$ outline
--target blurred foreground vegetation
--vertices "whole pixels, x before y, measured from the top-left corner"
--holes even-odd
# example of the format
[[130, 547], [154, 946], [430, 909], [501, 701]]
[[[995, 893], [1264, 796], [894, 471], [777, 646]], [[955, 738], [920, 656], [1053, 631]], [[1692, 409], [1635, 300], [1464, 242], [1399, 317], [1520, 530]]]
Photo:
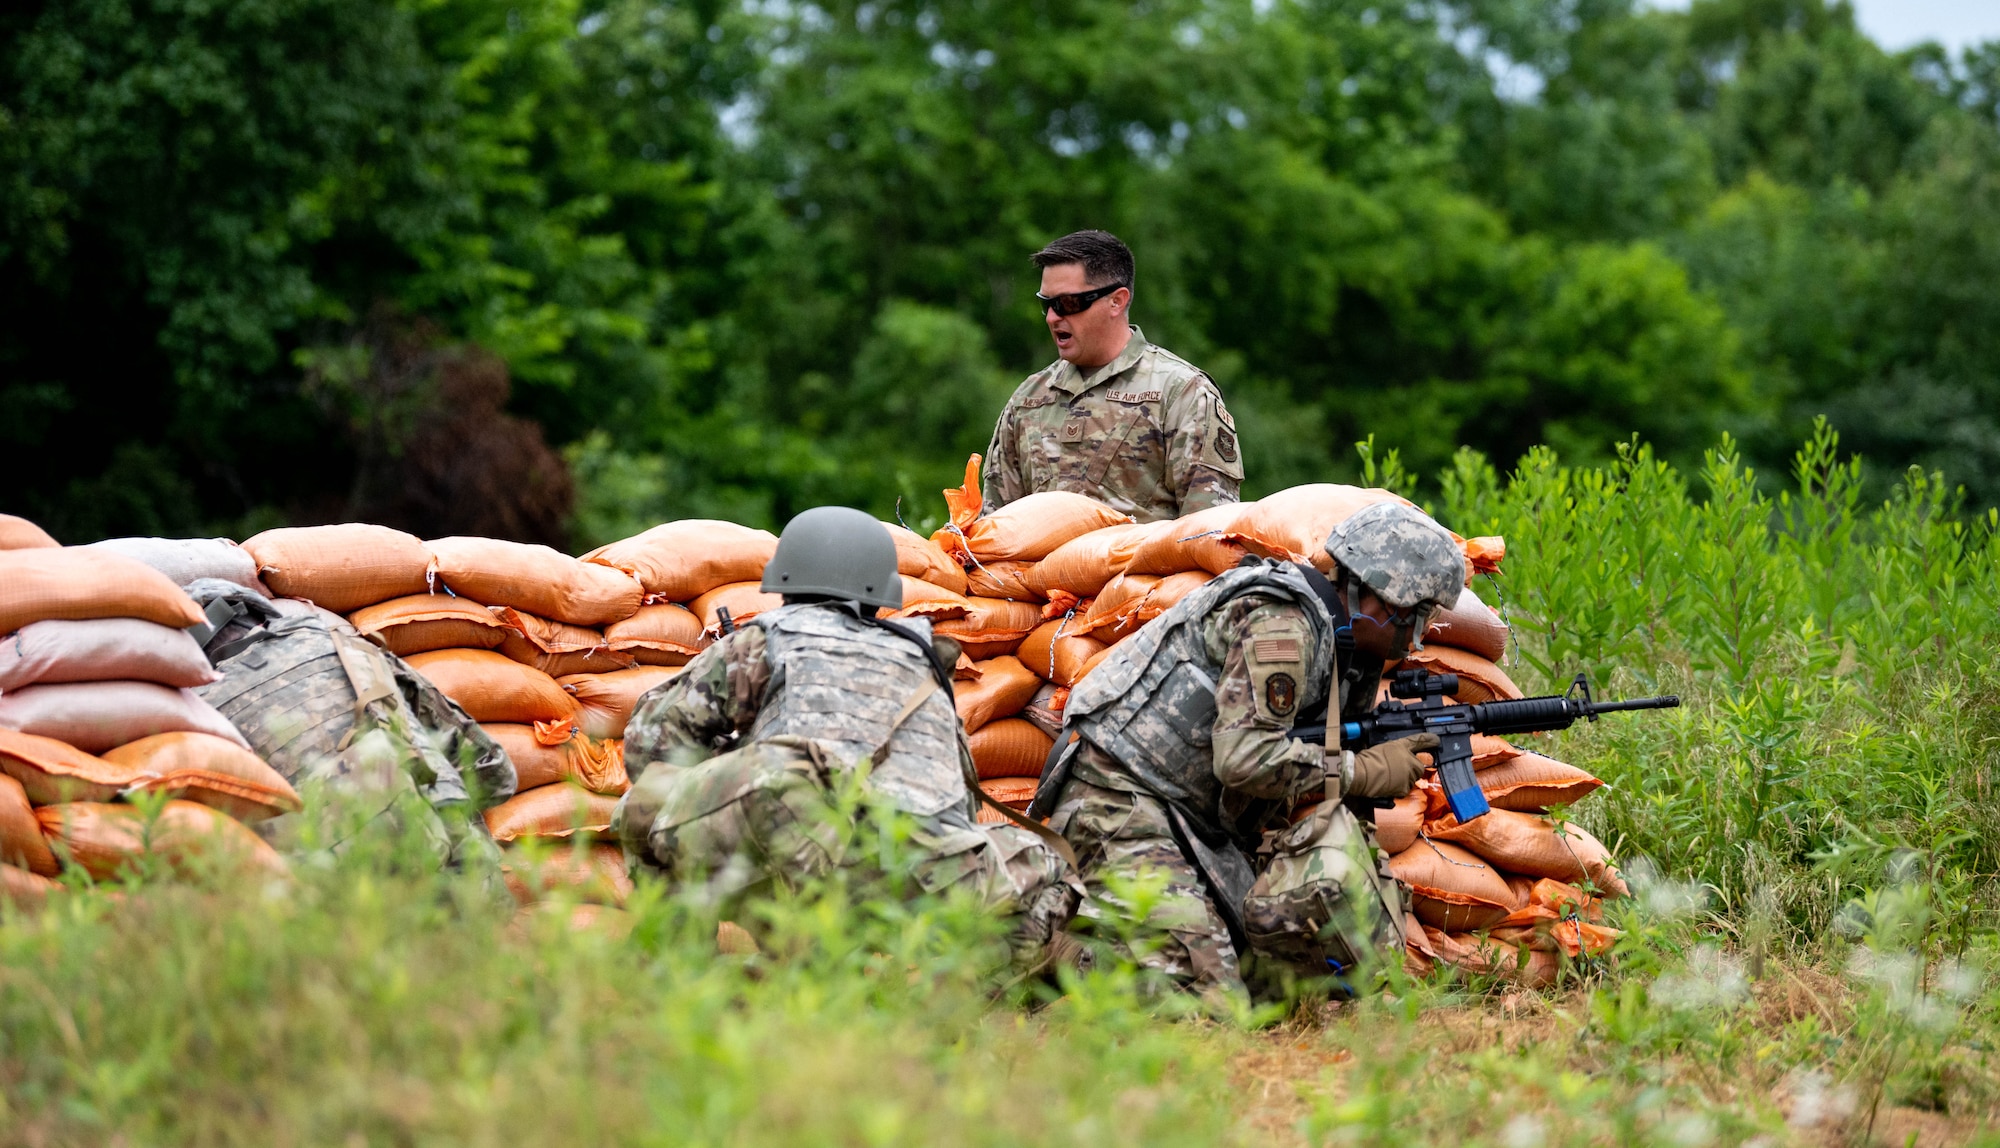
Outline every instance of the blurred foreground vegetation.
[[1573, 462], [1603, 462], [1634, 431], [1690, 469], [1724, 430], [1771, 476], [1822, 413], [1868, 458], [1871, 498], [1913, 462], [1968, 487], [1974, 509], [2000, 501], [2000, 46], [1885, 53], [1824, 0], [1697, 0], [1684, 12], [1649, 11], [1632, 0], [1180, 0], [987, 3], [634, 0], [30, 0], [0, 10], [0, 437], [13, 468], [0, 509], [28, 514], [71, 541], [123, 533], [245, 533], [276, 521], [379, 520], [416, 529], [592, 543], [671, 516], [710, 515], [775, 526], [804, 505], [845, 501], [884, 514], [953, 483], [1014, 382], [1053, 357], [1032, 305], [1031, 250], [1078, 226], [1117, 230], [1139, 253], [1137, 319], [1151, 336], [1213, 372], [1241, 419], [1252, 493], [1354, 473], [1344, 445], [1370, 433], [1428, 473], [1466, 444], [1506, 463], [1545, 443]]
[[1365, 477], [1411, 493], [1464, 532], [1504, 531], [1511, 555], [1480, 592], [1506, 609], [1518, 641], [1508, 669], [1532, 692], [1588, 670], [1603, 694], [1679, 691], [1685, 709], [1621, 718], [1530, 743], [1612, 782], [1572, 812], [1618, 851], [1638, 895], [1609, 909], [1626, 932], [1610, 962], [1575, 967], [1546, 994], [1480, 981], [1413, 983], [1388, 970], [1388, 997], [1219, 1024], [1142, 994], [1128, 969], [1100, 971], [1056, 994], [1002, 984], [996, 925], [959, 903], [904, 902], [875, 890], [819, 885], [744, 919], [765, 939], [760, 957], [718, 957], [713, 913], [644, 886], [625, 915], [580, 922], [559, 902], [520, 920], [477, 878], [429, 878], [397, 842], [357, 842], [337, 860], [302, 865], [292, 886], [139, 880], [114, 893], [75, 891], [41, 914], [0, 913], [0, 1143], [1218, 1144], [2000, 1144], [2000, 1004], [1994, 908], [2000, 841], [1992, 793], [2000, 691], [2000, 514], [1967, 515], [1936, 477], [1913, 469], [1882, 502], [1863, 494], [1863, 469], [1823, 427], [1766, 493], [1727, 445], [1686, 474], [1633, 446], [1606, 467], [1566, 467], [1539, 451], [1503, 480], [1472, 455], [1419, 482], [1396, 455], [1363, 455]]

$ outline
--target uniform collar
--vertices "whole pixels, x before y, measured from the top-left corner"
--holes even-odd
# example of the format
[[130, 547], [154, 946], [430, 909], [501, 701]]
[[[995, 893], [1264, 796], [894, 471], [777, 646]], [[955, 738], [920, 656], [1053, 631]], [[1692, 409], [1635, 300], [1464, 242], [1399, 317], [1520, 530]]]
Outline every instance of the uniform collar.
[[1073, 396], [1079, 395], [1132, 368], [1150, 347], [1138, 325], [1130, 326], [1131, 336], [1125, 348], [1114, 360], [1086, 374], [1082, 374], [1074, 365], [1064, 360], [1059, 360], [1051, 384]]

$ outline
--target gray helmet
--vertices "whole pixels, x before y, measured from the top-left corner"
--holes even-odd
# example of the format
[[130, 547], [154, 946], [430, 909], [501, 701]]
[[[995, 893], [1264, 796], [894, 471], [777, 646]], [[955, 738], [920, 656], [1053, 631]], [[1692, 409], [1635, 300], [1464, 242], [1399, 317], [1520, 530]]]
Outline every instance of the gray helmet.
[[782, 532], [776, 552], [763, 571], [762, 591], [780, 594], [821, 595], [858, 602], [866, 606], [901, 609], [903, 597], [895, 544], [886, 528], [876, 519], [861, 511], [845, 507], [829, 506], [812, 508], [795, 516]]
[[1438, 609], [1453, 606], [1466, 581], [1464, 554], [1449, 533], [1419, 509], [1391, 501], [1368, 506], [1334, 527], [1324, 549], [1350, 578], [1358, 580], [1391, 606], [1406, 609], [1426, 604]]

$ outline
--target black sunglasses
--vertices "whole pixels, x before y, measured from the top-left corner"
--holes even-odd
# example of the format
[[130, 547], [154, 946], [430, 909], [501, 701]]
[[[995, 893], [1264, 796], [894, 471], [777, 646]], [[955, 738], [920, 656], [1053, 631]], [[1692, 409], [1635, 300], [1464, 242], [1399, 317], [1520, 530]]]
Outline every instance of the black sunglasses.
[[1059, 316], [1071, 316], [1086, 310], [1098, 300], [1121, 288], [1124, 284], [1113, 284], [1088, 291], [1054, 296], [1034, 295], [1044, 310], [1053, 308]]

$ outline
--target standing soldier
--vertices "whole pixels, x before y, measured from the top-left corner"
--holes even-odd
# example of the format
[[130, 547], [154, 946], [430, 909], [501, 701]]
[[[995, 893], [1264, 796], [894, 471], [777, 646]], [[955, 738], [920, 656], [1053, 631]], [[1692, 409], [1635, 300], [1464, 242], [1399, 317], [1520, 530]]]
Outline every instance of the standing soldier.
[[[1408, 794], [1424, 767], [1416, 751], [1438, 747], [1436, 735], [1422, 734], [1352, 753], [1291, 739], [1294, 723], [1336, 725], [1328, 709], [1351, 721], [1372, 708], [1383, 665], [1404, 656], [1438, 606], [1455, 601], [1464, 581], [1463, 556], [1449, 534], [1419, 511], [1395, 503], [1367, 507], [1334, 530], [1325, 546], [1337, 565], [1332, 581], [1308, 565], [1250, 560], [1191, 594], [1124, 643], [1071, 693], [1064, 732], [1079, 734], [1045, 776], [1029, 813], [1044, 817], [1073, 844], [1087, 891], [1076, 928], [1108, 945], [1136, 932], [1147, 939], [1130, 955], [1180, 987], [1232, 997], [1244, 991], [1238, 956], [1246, 951], [1307, 976], [1338, 976], [1372, 955], [1385, 956], [1401, 941], [1401, 900], [1373, 850], [1372, 836], [1343, 804], [1345, 799], [1390, 799]], [[1135, 921], [1125, 894], [1147, 873], [1166, 880], [1162, 898], [1144, 921]], [[1286, 815], [1315, 799], [1321, 803], [1295, 825]]]
[[1186, 361], [1151, 343], [1128, 321], [1135, 267], [1130, 250], [1116, 237], [1101, 231], [1080, 231], [1054, 241], [1033, 257], [1042, 272], [1038, 299], [1059, 355], [1058, 361], [1024, 381], [1000, 414], [986, 457], [983, 503], [988, 511], [1039, 491], [1064, 490], [1088, 495], [1142, 522], [1170, 519], [1217, 504], [1236, 502], [1243, 469], [1234, 423], [1211, 379]]
[[823, 507], [803, 512], [788, 525], [763, 576], [763, 590], [784, 595], [785, 606], [754, 618], [698, 655], [680, 675], [643, 696], [626, 731], [626, 762], [634, 781], [612, 822], [630, 866], [682, 885], [703, 885], [711, 903], [725, 908], [778, 886], [869, 863], [854, 850], [852, 814], [842, 815], [839, 794], [856, 794], [909, 817], [908, 863], [917, 883], [929, 893], [964, 887], [998, 912], [1016, 917], [1011, 939], [1017, 959], [1032, 965], [1073, 910], [1081, 889], [1061, 856], [1068, 847], [1045, 829], [975, 824], [977, 777], [953, 703], [951, 670], [958, 652], [949, 639], [933, 639], [927, 621], [879, 619], [876, 610], [902, 606], [894, 543], [880, 523], [857, 509]]

